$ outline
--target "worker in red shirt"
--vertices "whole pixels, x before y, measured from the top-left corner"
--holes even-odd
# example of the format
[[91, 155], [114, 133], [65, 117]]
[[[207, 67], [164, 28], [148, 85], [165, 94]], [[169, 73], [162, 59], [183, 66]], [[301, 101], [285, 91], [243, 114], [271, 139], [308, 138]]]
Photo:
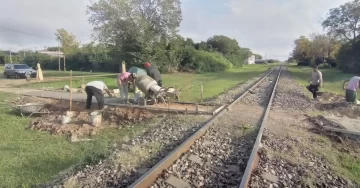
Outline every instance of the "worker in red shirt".
[[146, 62], [144, 65], [146, 69], [147, 75], [154, 79], [158, 84], [161, 88], [162, 86], [162, 78], [160, 72], [156, 66], [153, 66], [149, 63], [151, 62]]

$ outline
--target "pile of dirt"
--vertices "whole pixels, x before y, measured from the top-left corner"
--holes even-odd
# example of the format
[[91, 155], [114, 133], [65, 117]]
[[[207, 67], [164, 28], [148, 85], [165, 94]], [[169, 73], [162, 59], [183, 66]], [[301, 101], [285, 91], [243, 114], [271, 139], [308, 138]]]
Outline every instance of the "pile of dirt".
[[108, 128], [117, 128], [119, 129], [133, 126], [147, 120], [154, 118], [155, 114], [144, 109], [111, 107], [103, 111], [102, 118], [102, 123], [100, 126], [96, 127], [90, 125], [90, 115], [91, 111], [96, 110], [97, 105], [92, 105], [92, 109], [88, 110], [85, 110], [85, 104], [77, 102], [72, 104], [72, 110], [74, 114], [70, 123], [68, 124], [62, 125], [62, 117], [69, 108], [69, 101], [56, 100], [32, 97], [20, 97], [10, 102], [13, 105], [22, 105], [28, 103], [40, 102], [45, 104], [44, 108], [48, 110], [51, 114], [40, 117], [35, 117], [31, 122], [28, 128], [33, 130], [46, 131], [58, 135], [68, 135], [72, 141], [76, 141], [77, 139], [96, 135], [101, 129]]
[[52, 133], [50, 134], [68, 135], [72, 141], [76, 140], [77, 138], [81, 138], [96, 135], [101, 129], [108, 128], [116, 128], [120, 129], [123, 128], [130, 127], [145, 120], [151, 119], [155, 115], [151, 113], [141, 109], [110, 108], [103, 112], [102, 118], [103, 118], [101, 126], [95, 127], [90, 125], [90, 111], [75, 111], [72, 120], [69, 124], [61, 125], [62, 115], [61, 113], [56, 114], [52, 114], [44, 117], [40, 117], [33, 119], [28, 128], [34, 130], [46, 131]]
[[313, 127], [309, 129], [312, 132], [317, 134], [324, 135], [328, 137], [333, 141], [343, 144], [349, 145], [353, 145], [355, 142], [355, 145], [360, 143], [360, 138], [359, 136], [351, 135], [345, 135], [339, 132], [329, 131], [331, 130], [325, 129], [323, 128], [326, 127], [330, 127], [338, 129], [343, 129], [345, 128], [341, 125], [322, 116], [312, 117], [308, 116], [307, 120], [314, 125]]
[[345, 102], [345, 100], [344, 96], [339, 95], [332, 93], [327, 92], [323, 92], [319, 98], [319, 102], [320, 101], [324, 103], [340, 103]]

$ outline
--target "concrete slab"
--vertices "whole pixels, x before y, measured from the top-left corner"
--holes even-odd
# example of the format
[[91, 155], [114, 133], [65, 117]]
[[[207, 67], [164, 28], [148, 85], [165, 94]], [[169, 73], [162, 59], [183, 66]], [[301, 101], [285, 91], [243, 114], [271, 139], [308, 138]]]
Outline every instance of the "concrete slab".
[[191, 155], [187, 158], [193, 162], [197, 163], [201, 165], [203, 162], [201, 158], [196, 155], [192, 155], [194, 154]]
[[358, 119], [351, 119], [347, 117], [343, 117], [329, 116], [324, 117], [328, 120], [340, 125], [345, 129], [349, 131], [354, 132], [360, 133], [360, 120]]
[[279, 181], [278, 177], [269, 173], [265, 173], [265, 171], [262, 175], [263, 178], [273, 183], [277, 183]]
[[173, 186], [173, 187], [180, 188], [189, 188], [191, 187], [190, 184], [183, 180], [176, 177], [172, 175], [166, 180], [166, 184], [167, 183]]

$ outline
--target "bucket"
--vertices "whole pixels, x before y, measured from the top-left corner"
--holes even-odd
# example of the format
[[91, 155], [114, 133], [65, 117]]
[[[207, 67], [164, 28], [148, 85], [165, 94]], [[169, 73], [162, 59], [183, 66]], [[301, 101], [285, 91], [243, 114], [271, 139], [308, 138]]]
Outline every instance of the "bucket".
[[74, 111], [67, 111], [66, 113], [66, 117], [67, 116], [71, 118], [74, 117]]
[[62, 117], [62, 125], [70, 123], [71, 119], [71, 117], [64, 115]]
[[95, 111], [90, 114], [91, 118], [91, 125], [96, 127], [101, 125], [102, 117], [101, 113], [97, 111]]

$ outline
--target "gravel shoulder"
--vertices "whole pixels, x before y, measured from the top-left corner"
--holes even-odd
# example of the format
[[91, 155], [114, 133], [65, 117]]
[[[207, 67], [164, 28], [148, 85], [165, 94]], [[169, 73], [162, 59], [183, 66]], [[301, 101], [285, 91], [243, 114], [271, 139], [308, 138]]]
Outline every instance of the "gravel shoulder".
[[323, 103], [317, 103], [309, 100], [304, 93], [304, 89], [295, 82], [291, 77], [290, 71], [284, 70], [279, 82], [272, 110], [269, 117], [269, 121], [263, 136], [259, 167], [253, 174], [251, 178], [251, 187], [318, 187], [359, 187], [360, 183], [358, 177], [352, 173], [342, 162], [346, 159], [358, 159], [360, 152], [359, 141], [336, 134], [324, 131], [321, 127], [323, 123], [318, 123], [317, 118], [308, 116], [309, 112], [319, 109], [318, 107], [323, 105]]

